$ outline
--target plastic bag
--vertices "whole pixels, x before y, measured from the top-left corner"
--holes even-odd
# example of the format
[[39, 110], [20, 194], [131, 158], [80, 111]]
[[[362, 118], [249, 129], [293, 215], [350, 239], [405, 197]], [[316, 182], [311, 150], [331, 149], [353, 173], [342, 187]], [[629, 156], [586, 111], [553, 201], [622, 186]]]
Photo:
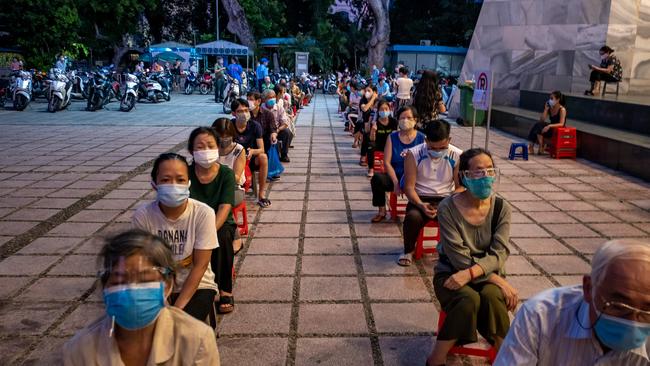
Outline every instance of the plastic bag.
[[284, 168], [280, 161], [278, 150], [278, 144], [272, 144], [268, 151], [268, 172], [267, 177], [270, 178], [275, 177], [280, 175], [284, 172]]

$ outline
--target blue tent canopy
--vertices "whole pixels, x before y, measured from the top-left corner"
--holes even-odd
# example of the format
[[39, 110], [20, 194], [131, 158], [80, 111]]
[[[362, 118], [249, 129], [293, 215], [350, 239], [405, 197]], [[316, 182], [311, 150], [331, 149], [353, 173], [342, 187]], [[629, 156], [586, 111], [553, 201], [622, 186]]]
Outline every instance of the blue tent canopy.
[[250, 51], [248, 47], [231, 42], [223, 40], [218, 40], [220, 41], [215, 41], [196, 45], [195, 47], [196, 53], [203, 55], [211, 55], [234, 56], [247, 56], [252, 55], [253, 51]]

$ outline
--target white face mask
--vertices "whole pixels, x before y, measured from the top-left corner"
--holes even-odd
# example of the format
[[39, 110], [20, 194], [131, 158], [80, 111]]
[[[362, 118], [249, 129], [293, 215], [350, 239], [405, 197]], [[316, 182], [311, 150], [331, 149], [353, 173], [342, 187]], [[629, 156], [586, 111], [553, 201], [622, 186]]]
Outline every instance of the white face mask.
[[413, 119], [400, 119], [399, 122], [399, 129], [404, 131], [405, 130], [410, 130], [414, 128], [416, 123], [417, 122]]
[[193, 152], [193, 157], [194, 161], [202, 167], [207, 169], [211, 167], [212, 165], [216, 163], [219, 157], [219, 151], [215, 149], [216, 150], [198, 150]]
[[548, 100], [548, 104], [550, 107], [554, 107], [554, 106], [556, 103], [556, 101], [552, 99], [550, 99]]
[[366, 92], [365, 95], [366, 98], [369, 99], [372, 97], [372, 92]]

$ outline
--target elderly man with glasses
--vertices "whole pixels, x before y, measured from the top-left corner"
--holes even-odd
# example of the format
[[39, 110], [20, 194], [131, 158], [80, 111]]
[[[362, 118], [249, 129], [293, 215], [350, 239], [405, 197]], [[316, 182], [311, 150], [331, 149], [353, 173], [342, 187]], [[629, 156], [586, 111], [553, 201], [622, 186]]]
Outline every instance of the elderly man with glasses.
[[647, 349], [650, 330], [650, 243], [633, 240], [614, 240], [606, 243], [598, 249], [593, 258], [591, 274], [584, 276], [582, 285], [552, 289], [541, 293], [523, 304], [511, 326], [494, 365], [650, 365]]

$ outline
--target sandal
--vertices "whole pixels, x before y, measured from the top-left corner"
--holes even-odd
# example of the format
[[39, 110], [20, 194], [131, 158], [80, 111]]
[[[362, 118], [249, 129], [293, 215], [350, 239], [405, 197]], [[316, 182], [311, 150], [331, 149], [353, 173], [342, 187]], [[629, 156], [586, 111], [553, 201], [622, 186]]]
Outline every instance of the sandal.
[[362, 157], [359, 161], [359, 165], [364, 167], [367, 166], [367, 160], [363, 158]]
[[221, 295], [219, 298], [218, 309], [218, 313], [220, 314], [224, 314], [231, 313], [234, 309], [235, 304], [234, 302], [234, 298], [233, 296]]
[[271, 206], [271, 201], [265, 198], [260, 198], [259, 200], [258, 198], [257, 204], [262, 208], [266, 208]]
[[405, 254], [401, 254], [398, 259], [397, 262], [398, 265], [406, 267], [410, 266], [412, 263], [412, 253], [407, 253]]
[[373, 223], [378, 223], [386, 219], [386, 214], [378, 214], [372, 218], [371, 221]]

